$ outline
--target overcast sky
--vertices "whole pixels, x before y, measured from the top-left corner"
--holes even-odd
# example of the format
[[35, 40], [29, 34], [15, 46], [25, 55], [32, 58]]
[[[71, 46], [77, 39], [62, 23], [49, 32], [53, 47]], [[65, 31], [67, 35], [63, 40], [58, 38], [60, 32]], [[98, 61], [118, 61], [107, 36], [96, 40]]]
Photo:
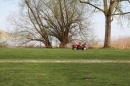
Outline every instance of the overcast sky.
[[[7, 18], [11, 12], [16, 11], [17, 11], [17, 7], [16, 3], [8, 2], [9, 1], [0, 0], [0, 29], [7, 31], [8, 30], [6, 24], [7, 26]], [[104, 30], [105, 26], [105, 22], [104, 15], [102, 14], [98, 14], [94, 16], [93, 20], [95, 23], [94, 27], [96, 32], [96, 34], [97, 34], [99, 39], [104, 39], [105, 29]], [[123, 29], [119, 28], [115, 20], [114, 22], [113, 20], [112, 25], [112, 32], [111, 33], [112, 37], [126, 36], [130, 36], [130, 28], [127, 28], [125, 24], [124, 23], [124, 28], [126, 29]]]

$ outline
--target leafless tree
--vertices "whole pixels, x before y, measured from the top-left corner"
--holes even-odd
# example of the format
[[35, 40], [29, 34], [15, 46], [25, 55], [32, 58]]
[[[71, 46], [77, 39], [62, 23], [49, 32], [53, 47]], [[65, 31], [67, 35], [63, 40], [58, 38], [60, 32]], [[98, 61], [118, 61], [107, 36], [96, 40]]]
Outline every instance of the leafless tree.
[[[90, 23], [88, 20], [86, 26], [88, 26], [88, 27], [84, 27], [83, 20], [84, 22], [86, 18], [82, 16], [84, 15], [82, 14], [85, 14], [85, 9], [84, 11], [85, 5], [81, 5], [78, 0], [54, 0], [56, 1], [52, 0], [48, 0], [48, 3], [44, 1], [43, 2], [46, 7], [47, 8], [48, 8], [47, 10], [43, 9], [42, 10], [43, 15], [45, 15], [44, 18], [45, 19], [47, 24], [49, 28], [48, 30], [51, 36], [52, 36], [58, 39], [61, 43], [60, 42], [60, 47], [65, 47], [65, 45], [73, 40], [74, 36], [80, 35], [79, 34], [79, 32], [83, 30], [84, 29], [86, 29], [87, 30], [89, 26], [90, 24]], [[91, 17], [90, 16], [90, 13], [88, 11], [87, 18]]]
[[[82, 31], [85, 30], [87, 31], [90, 25], [91, 25], [91, 21], [88, 21], [88, 20], [91, 16], [91, 15], [88, 11], [87, 13], [89, 14], [84, 14], [86, 13], [84, 7], [85, 9], [85, 5], [79, 4], [81, 3], [77, 0], [22, 0], [24, 1], [20, 1], [20, 14], [19, 16], [15, 15], [15, 17], [11, 17], [9, 17], [13, 19], [13, 22], [11, 21], [12, 25], [15, 25], [16, 30], [16, 34], [21, 36], [24, 38], [29, 39], [29, 41], [36, 40], [44, 43], [46, 47], [52, 47], [51, 43], [52, 39], [53, 38], [54, 38], [58, 39], [61, 43], [60, 42], [60, 47], [65, 47], [65, 45], [73, 40], [75, 36], [79, 36]], [[87, 15], [87, 18], [83, 16], [83, 15]], [[84, 22], [87, 22], [85, 26], [84, 23]], [[14, 16], [14, 14], [12, 15]], [[12, 19], [8, 19], [10, 20]]]
[[83, 3], [87, 4], [88, 7], [92, 7], [95, 9], [92, 9], [96, 12], [98, 11], [99, 13], [99, 11], [103, 13], [105, 17], [105, 37], [104, 44], [104, 48], [108, 48], [111, 47], [111, 22], [112, 22], [114, 17], [117, 16], [125, 16], [129, 17], [130, 11], [130, 0], [80, 0], [81, 3]]
[[[15, 31], [14, 34], [18, 36], [16, 37], [19, 38], [22, 40], [26, 40], [26, 41], [26, 42], [33, 41], [39, 41], [43, 43], [44, 43], [47, 48], [52, 47], [50, 38], [52, 37], [49, 34], [48, 36], [47, 28], [44, 24], [43, 18], [41, 17], [39, 4], [40, 2], [40, 0], [38, 2], [34, 0], [23, 0], [22, 2], [21, 0], [19, 7], [20, 7], [20, 11], [19, 15], [13, 13], [13, 14], [9, 16], [8, 20], [10, 21], [11, 25], [14, 25], [16, 29], [13, 31]], [[29, 39], [27, 40], [25, 39]]]

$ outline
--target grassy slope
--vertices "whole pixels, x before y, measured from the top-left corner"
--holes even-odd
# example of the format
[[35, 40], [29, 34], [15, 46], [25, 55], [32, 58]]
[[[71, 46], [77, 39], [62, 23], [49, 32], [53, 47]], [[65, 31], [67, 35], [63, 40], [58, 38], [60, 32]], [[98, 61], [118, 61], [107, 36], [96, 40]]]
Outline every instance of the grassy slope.
[[22, 49], [24, 48], [18, 49], [19, 48], [13, 49], [5, 48], [1, 48], [0, 51], [0, 59], [104, 59], [119, 60], [130, 60], [130, 50], [126, 50], [112, 49], [91, 49], [83, 51], [84, 50], [79, 50], [63, 49]]

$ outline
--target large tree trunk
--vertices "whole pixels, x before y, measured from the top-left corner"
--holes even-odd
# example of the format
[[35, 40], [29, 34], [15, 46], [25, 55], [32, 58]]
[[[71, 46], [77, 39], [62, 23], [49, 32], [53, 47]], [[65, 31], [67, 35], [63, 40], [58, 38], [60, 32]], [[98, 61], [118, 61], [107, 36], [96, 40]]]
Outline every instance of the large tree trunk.
[[65, 48], [66, 44], [67, 43], [61, 42], [60, 45], [61, 48]]
[[60, 44], [61, 49], [62, 48], [65, 48], [67, 43], [68, 43], [68, 39], [67, 38], [63, 38]]
[[50, 42], [51, 41], [47, 41], [45, 44], [46, 48], [52, 48], [52, 46]]
[[105, 37], [104, 44], [104, 48], [110, 48], [111, 46], [111, 16], [109, 15], [105, 15], [105, 21], [106, 19], [105, 26]]

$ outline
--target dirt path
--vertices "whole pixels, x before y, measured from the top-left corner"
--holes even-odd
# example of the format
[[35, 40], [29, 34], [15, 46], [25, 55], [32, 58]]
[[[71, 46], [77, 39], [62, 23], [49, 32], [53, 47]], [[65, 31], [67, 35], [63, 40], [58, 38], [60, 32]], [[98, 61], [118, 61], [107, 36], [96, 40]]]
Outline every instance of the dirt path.
[[130, 61], [128, 60], [98, 60], [94, 59], [96, 60], [0, 60], [0, 63], [130, 63]]

